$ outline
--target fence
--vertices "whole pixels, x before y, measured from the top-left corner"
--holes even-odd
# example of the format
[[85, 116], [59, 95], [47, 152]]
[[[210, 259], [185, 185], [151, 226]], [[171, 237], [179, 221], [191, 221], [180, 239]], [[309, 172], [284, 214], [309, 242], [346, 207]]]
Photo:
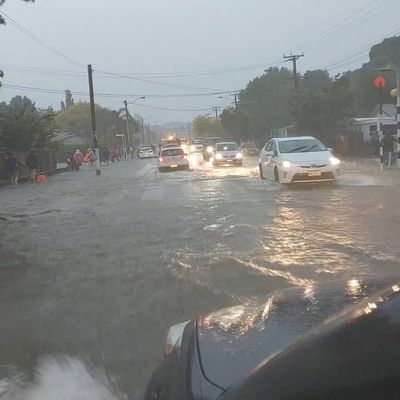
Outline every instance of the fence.
[[[57, 173], [56, 151], [51, 149], [45, 150], [38, 150], [36, 154], [39, 160], [39, 167], [37, 171], [39, 173], [49, 175]], [[19, 163], [23, 165], [19, 167], [19, 176], [21, 180], [27, 179], [29, 176], [29, 169], [26, 167], [25, 162], [28, 152], [18, 151], [13, 154], [15, 154]], [[7, 154], [6, 152], [0, 152], [0, 183], [4, 183], [6, 179], [5, 173], [4, 169], [5, 161]]]

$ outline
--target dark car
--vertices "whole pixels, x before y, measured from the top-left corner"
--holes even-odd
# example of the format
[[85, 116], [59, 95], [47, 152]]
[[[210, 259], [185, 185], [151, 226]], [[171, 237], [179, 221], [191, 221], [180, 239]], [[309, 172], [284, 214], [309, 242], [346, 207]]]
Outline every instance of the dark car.
[[246, 156], [257, 156], [259, 155], [259, 151], [255, 143], [253, 142], [245, 142], [240, 145], [240, 149], [243, 155]]
[[216, 143], [225, 141], [220, 137], [210, 137], [206, 139], [205, 139], [203, 143], [203, 157], [205, 160], [209, 160], [211, 158], [215, 148]]
[[217, 312], [171, 328], [166, 343], [164, 360], [154, 373], [148, 384], [145, 399], [183, 400], [218, 399], [222, 400], [345, 399], [400, 399], [400, 288], [396, 281], [363, 282], [356, 280], [317, 286], [312, 284], [308, 287], [275, 292], [262, 302], [249, 303]]

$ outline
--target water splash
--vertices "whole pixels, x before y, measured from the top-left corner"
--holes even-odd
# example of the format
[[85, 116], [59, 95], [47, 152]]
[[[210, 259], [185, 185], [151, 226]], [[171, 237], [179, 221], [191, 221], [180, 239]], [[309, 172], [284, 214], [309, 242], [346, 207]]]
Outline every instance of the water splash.
[[85, 364], [78, 359], [65, 356], [48, 357], [39, 361], [35, 369], [33, 381], [29, 381], [23, 374], [13, 370], [9, 370], [5, 378], [0, 379], [0, 400], [54, 400], [58, 399], [69, 400], [126, 400], [128, 397], [117, 390], [114, 383], [101, 371]]

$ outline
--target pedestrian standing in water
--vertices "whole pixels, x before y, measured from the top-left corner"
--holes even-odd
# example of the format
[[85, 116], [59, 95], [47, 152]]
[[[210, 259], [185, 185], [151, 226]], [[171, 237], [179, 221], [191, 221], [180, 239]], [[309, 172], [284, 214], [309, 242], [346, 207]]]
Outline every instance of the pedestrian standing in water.
[[31, 150], [26, 158], [26, 159], [25, 163], [29, 170], [30, 174], [30, 180], [34, 182], [36, 179], [36, 175], [37, 169], [39, 166], [39, 162], [38, 158], [35, 153], [34, 150]]
[[17, 159], [13, 152], [9, 151], [6, 157], [4, 166], [4, 170], [6, 175], [6, 179], [8, 179], [10, 184], [13, 186], [17, 185], [18, 181], [18, 164]]
[[95, 162], [95, 154], [92, 148], [91, 147], [88, 151], [89, 159], [89, 163], [91, 167], [93, 167]]
[[83, 156], [79, 149], [77, 149], [73, 157], [75, 166], [75, 169], [78, 171], [83, 162]]

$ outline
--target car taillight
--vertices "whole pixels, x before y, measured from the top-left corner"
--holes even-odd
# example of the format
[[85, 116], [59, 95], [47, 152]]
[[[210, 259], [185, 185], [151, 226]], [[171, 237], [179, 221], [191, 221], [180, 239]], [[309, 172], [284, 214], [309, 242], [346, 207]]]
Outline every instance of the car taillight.
[[179, 158], [186, 160], [187, 158], [187, 156], [185, 155], [181, 155], [181, 157]]
[[159, 161], [161, 162], [165, 162], [164, 161], [163, 157], [159, 157]]

